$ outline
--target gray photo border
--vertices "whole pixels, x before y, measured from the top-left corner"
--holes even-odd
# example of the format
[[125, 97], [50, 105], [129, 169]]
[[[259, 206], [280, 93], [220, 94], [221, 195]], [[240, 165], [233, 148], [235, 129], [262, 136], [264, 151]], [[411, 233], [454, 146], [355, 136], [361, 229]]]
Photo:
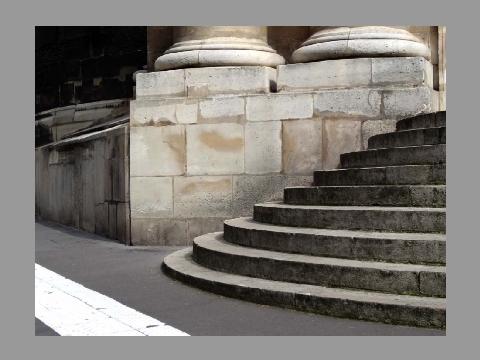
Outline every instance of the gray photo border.
[[[7, 288], [2, 290], [2, 354], [4, 359], [22, 358], [75, 359], [142, 359], [150, 357], [165, 359], [213, 358], [242, 359], [288, 358], [301, 359], [313, 356], [318, 357], [389, 359], [411, 358], [436, 359], [469, 358], [476, 353], [475, 347], [478, 289], [477, 281], [479, 236], [476, 230], [480, 212], [475, 205], [478, 198], [478, 168], [476, 160], [478, 152], [478, 118], [468, 111], [472, 104], [476, 104], [475, 77], [478, 70], [478, 40], [475, 36], [477, 10], [471, 1], [446, 2], [413, 0], [381, 1], [311, 1], [297, 0], [289, 2], [256, 0], [145, 1], [122, 2], [111, 0], [53, 1], [46, 0], [34, 2], [11, 2], [2, 6], [3, 82], [2, 91], [3, 117], [2, 162], [7, 168], [2, 169], [2, 279]], [[339, 337], [207, 337], [136, 339], [104, 338], [51, 338], [34, 336], [34, 137], [33, 125], [34, 105], [34, 25], [193, 25], [317, 25], [360, 24], [446, 25], [449, 68], [448, 102], [449, 106], [448, 176], [448, 325], [446, 337], [393, 338]]]

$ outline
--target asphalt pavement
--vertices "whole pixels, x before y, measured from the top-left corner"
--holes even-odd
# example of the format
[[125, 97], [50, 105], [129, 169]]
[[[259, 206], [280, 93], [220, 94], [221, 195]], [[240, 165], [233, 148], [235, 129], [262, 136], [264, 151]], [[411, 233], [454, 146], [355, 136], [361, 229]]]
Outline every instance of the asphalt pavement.
[[[36, 263], [67, 278], [114, 299], [125, 305], [174, 327], [191, 335], [363, 335], [445, 335], [445, 331], [441, 330], [392, 325], [347, 319], [342, 319], [269, 306], [261, 305], [221, 296], [190, 287], [166, 276], [161, 270], [162, 258], [180, 247], [130, 247], [102, 237], [52, 223], [36, 223], [35, 252]], [[35, 335], [56, 335], [55, 331], [35, 318]]]

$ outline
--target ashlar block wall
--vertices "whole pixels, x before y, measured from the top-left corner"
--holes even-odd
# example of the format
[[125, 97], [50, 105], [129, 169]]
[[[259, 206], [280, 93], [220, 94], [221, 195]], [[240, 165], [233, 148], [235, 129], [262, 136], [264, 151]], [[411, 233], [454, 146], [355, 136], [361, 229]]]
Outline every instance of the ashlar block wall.
[[255, 203], [282, 199], [284, 186], [310, 185], [314, 170], [337, 168], [341, 153], [365, 149], [369, 136], [394, 130], [396, 121], [401, 118], [438, 109], [438, 92], [433, 89], [432, 64], [423, 58], [364, 58], [281, 65], [276, 69], [258, 66], [238, 67], [194, 68], [137, 74], [136, 99], [130, 103], [130, 175], [131, 237], [133, 245], [188, 245], [196, 236], [209, 232], [222, 230], [224, 219], [251, 215]]

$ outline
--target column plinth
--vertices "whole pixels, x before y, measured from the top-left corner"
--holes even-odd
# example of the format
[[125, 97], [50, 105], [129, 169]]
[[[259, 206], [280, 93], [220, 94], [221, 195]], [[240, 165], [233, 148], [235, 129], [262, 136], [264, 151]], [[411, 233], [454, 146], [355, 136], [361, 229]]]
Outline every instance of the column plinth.
[[391, 27], [379, 26], [360, 26], [358, 27], [332, 27], [312, 28], [313, 33], [292, 56], [292, 60], [296, 63], [348, 58], [371, 57], [423, 57], [430, 60], [430, 50], [421, 40], [406, 30]]
[[155, 61], [155, 70], [165, 70], [195, 67], [232, 66], [264, 66], [275, 67], [286, 62], [282, 57], [266, 43], [266, 27], [248, 26], [207, 26], [192, 27], [180, 27], [174, 30], [174, 44], [161, 56]]

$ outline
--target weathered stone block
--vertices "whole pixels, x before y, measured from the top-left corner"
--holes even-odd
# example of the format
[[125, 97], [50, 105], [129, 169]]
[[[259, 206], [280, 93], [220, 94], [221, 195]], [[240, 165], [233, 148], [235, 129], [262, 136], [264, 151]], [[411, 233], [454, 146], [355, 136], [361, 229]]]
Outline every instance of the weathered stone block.
[[200, 117], [199, 122], [218, 122], [220, 121], [227, 122], [242, 121], [245, 117], [245, 99], [239, 96], [233, 97], [221, 97], [217, 96], [200, 101], [199, 106]]
[[245, 169], [246, 173], [251, 174], [280, 173], [282, 169], [282, 123], [279, 121], [269, 121], [271, 122], [248, 123], [245, 126]]
[[130, 191], [131, 213], [132, 219], [137, 218], [170, 218], [173, 214], [173, 193], [172, 178], [168, 177], [131, 177], [130, 182]]
[[312, 186], [313, 182], [313, 175], [307, 176], [300, 176], [288, 175], [286, 176], [285, 177], [285, 187], [304, 186]]
[[153, 126], [177, 124], [191, 124], [197, 122], [198, 108], [198, 104], [196, 99], [176, 98], [171, 99], [149, 100], [144, 99], [131, 101], [130, 116], [130, 124], [133, 126], [143, 126], [148, 125]]
[[183, 125], [172, 125], [174, 126], [148, 127], [132, 127], [130, 130], [130, 160], [131, 176], [153, 176], [182, 175], [185, 171], [185, 131]]
[[208, 233], [214, 232], [223, 231], [223, 226], [224, 218], [194, 218], [187, 220], [188, 228], [188, 244], [192, 243], [194, 238], [201, 235]]
[[269, 93], [271, 85], [275, 80], [276, 76], [276, 70], [270, 67], [254, 66], [246, 66], [232, 67], [226, 66], [224, 67], [215, 67], [193, 68], [185, 69], [185, 81], [188, 97], [203, 97], [216, 94], [236, 94], [259, 93]]
[[285, 180], [284, 176], [280, 175], [241, 175], [233, 177], [233, 217], [244, 216], [252, 216], [253, 212], [253, 206], [257, 203], [282, 199]]
[[74, 119], [75, 109], [75, 105], [72, 105], [68, 106], [56, 109], [54, 114], [53, 125], [65, 124], [72, 123]]
[[350, 152], [361, 150], [362, 143], [361, 130], [362, 121], [354, 120], [331, 119], [325, 120], [324, 127], [324, 140], [325, 142], [324, 147], [325, 151], [324, 154], [323, 169], [334, 169], [338, 167], [340, 163], [340, 154]]
[[207, 217], [229, 217], [232, 213], [232, 180], [231, 176], [195, 176], [193, 177], [175, 177], [174, 182], [174, 211], [175, 217], [182, 218]]
[[95, 177], [95, 187], [94, 192], [95, 204], [102, 204], [105, 200], [105, 175], [105, 139], [99, 139], [94, 142], [94, 147]]
[[362, 134], [362, 149], [365, 150], [368, 148], [368, 139], [374, 135], [392, 132], [396, 130], [396, 120], [367, 120], [362, 122], [362, 126], [361, 130]]
[[278, 66], [278, 70], [277, 87], [278, 91], [287, 91], [312, 90], [326, 88], [340, 88], [360, 86], [369, 86], [371, 78], [371, 59], [367, 58], [359, 58], [357, 59], [344, 59], [305, 63], [282, 65]]
[[423, 57], [394, 57], [392, 58], [372, 58], [372, 85], [384, 86], [387, 85], [423, 86], [422, 85], [433, 87], [433, 71], [432, 64]]
[[132, 245], [146, 245], [169, 246], [187, 245], [187, 224], [185, 220], [161, 219], [132, 219], [131, 224], [131, 241]]
[[322, 91], [313, 95], [314, 115], [324, 118], [375, 118], [380, 117], [381, 109], [381, 93], [377, 90], [368, 89], [353, 89]]
[[176, 105], [176, 119], [177, 123], [184, 124], [192, 124], [197, 122], [198, 116], [198, 104], [196, 100], [187, 99], [186, 100]]
[[117, 229], [116, 222], [117, 212], [117, 208], [116, 203], [109, 203], [108, 206], [108, 237], [114, 239], [118, 238], [117, 237]]
[[244, 170], [244, 130], [242, 125], [233, 123], [222, 123], [220, 124], [203, 124], [188, 126], [186, 130], [187, 148], [187, 174], [192, 175], [213, 175], [242, 173]]
[[313, 102], [311, 94], [271, 94], [269, 95], [264, 95], [250, 96], [246, 97], [246, 119], [249, 121], [267, 121], [274, 120], [295, 119], [310, 118], [313, 114]]
[[136, 74], [136, 98], [144, 96], [186, 96], [185, 77], [185, 72], [184, 68], [179, 70], [174, 70], [157, 72], [143, 73]]
[[116, 223], [117, 229], [117, 239], [125, 244], [130, 244], [130, 214], [129, 203], [119, 202], [121, 203], [117, 203]]
[[108, 209], [108, 203], [100, 203], [102, 204], [97, 204], [95, 207], [95, 233], [100, 235], [107, 236], [108, 234], [108, 214], [109, 216]]
[[431, 112], [435, 110], [435, 104], [434, 99], [436, 92], [427, 87], [420, 87], [404, 89], [384, 90], [383, 93], [384, 113], [386, 118], [396, 119], [423, 113]]
[[283, 140], [282, 144], [283, 160], [283, 172], [286, 174], [306, 174], [310, 175], [315, 170], [322, 169], [322, 143], [323, 131], [322, 124], [323, 120], [315, 119], [308, 120], [286, 121], [283, 124]]

